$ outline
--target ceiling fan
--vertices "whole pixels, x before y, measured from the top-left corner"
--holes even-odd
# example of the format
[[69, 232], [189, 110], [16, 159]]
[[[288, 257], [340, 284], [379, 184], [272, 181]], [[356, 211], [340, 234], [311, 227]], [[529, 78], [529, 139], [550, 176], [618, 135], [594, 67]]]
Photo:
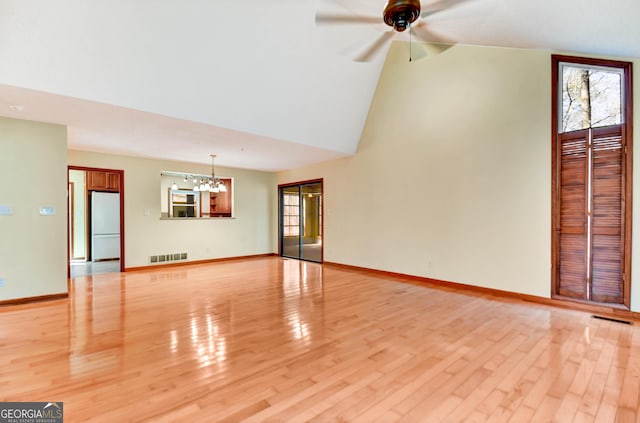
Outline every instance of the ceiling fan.
[[[451, 40], [446, 39], [434, 33], [427, 28], [425, 18], [469, 0], [440, 0], [423, 8], [419, 0], [388, 0], [382, 12], [382, 17], [374, 16], [363, 16], [359, 15], [316, 13], [316, 24], [374, 24], [383, 23], [392, 28], [382, 34], [362, 54], [355, 58], [356, 61], [368, 61], [396, 34], [409, 29], [410, 37], [415, 36], [423, 41], [438, 44], [442, 52], [454, 44]], [[409, 61], [413, 60], [410, 53]]]

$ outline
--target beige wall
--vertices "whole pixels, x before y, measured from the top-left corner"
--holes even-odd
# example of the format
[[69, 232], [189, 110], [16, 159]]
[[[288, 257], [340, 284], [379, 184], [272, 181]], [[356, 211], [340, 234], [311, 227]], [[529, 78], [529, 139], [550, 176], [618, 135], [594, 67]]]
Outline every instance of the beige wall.
[[277, 190], [276, 175], [271, 173], [220, 167], [216, 166], [216, 173], [234, 178], [234, 218], [190, 220], [161, 220], [161, 171], [209, 174], [211, 166], [78, 151], [68, 151], [68, 159], [70, 165], [124, 170], [125, 192], [125, 267], [149, 266], [149, 256], [162, 254], [187, 252], [190, 260], [197, 260], [272, 253], [277, 252]]
[[[550, 297], [551, 238], [550, 53], [545, 51], [464, 46], [458, 45], [439, 55], [407, 63], [405, 46], [394, 43], [380, 78], [357, 154], [350, 158], [280, 173], [279, 184], [323, 177], [325, 182], [325, 260], [545, 297]], [[640, 295], [633, 291], [632, 309], [640, 311]], [[640, 264], [634, 254], [634, 270]]]
[[[0, 216], [0, 279], [4, 279], [4, 286], [0, 286], [0, 301], [57, 294], [67, 293], [67, 183], [66, 160], [66, 130], [64, 126], [18, 120], [0, 117], [0, 196], [0, 205], [12, 207], [14, 211], [11, 216]], [[40, 216], [40, 207], [54, 207], [56, 212], [54, 216]]]

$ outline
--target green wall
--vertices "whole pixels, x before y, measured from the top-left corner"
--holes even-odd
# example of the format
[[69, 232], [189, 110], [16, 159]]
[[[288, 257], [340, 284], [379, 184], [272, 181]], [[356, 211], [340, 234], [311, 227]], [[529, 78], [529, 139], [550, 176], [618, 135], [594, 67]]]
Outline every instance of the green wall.
[[222, 176], [234, 178], [233, 192], [234, 200], [234, 218], [187, 220], [161, 220], [162, 206], [166, 210], [168, 185], [172, 182], [168, 179], [162, 182], [161, 171], [167, 171], [196, 174], [207, 174], [211, 172], [210, 165], [205, 165], [69, 150], [68, 159], [70, 165], [124, 170], [125, 192], [125, 268], [150, 266], [149, 256], [187, 252], [189, 261], [273, 253], [277, 252], [277, 190], [276, 175], [272, 173], [216, 166], [216, 173]]
[[[62, 126], [0, 117], [0, 205], [12, 207], [13, 215], [0, 216], [0, 278], [2, 282], [0, 289], [0, 301], [67, 293], [67, 212], [66, 127]], [[42, 207], [55, 208], [55, 215], [43, 216], [39, 212]]]

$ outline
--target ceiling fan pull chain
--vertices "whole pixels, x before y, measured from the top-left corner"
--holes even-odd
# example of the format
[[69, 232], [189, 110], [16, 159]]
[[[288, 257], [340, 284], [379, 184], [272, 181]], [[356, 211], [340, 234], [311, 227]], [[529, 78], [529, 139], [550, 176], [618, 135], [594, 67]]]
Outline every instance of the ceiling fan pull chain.
[[410, 40], [409, 47], [409, 62], [412, 62], [412, 32], [413, 32], [411, 27], [409, 27], [409, 36]]

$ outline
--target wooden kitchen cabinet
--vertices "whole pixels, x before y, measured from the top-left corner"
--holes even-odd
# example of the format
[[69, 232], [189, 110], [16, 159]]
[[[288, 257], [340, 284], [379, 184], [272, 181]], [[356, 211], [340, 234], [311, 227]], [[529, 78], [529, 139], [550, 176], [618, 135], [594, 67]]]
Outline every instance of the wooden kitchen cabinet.
[[221, 178], [227, 188], [227, 192], [210, 193], [210, 217], [232, 217], [232, 178]]
[[120, 184], [120, 174], [115, 172], [103, 171], [87, 171], [87, 190], [94, 191], [98, 191], [119, 192]]

